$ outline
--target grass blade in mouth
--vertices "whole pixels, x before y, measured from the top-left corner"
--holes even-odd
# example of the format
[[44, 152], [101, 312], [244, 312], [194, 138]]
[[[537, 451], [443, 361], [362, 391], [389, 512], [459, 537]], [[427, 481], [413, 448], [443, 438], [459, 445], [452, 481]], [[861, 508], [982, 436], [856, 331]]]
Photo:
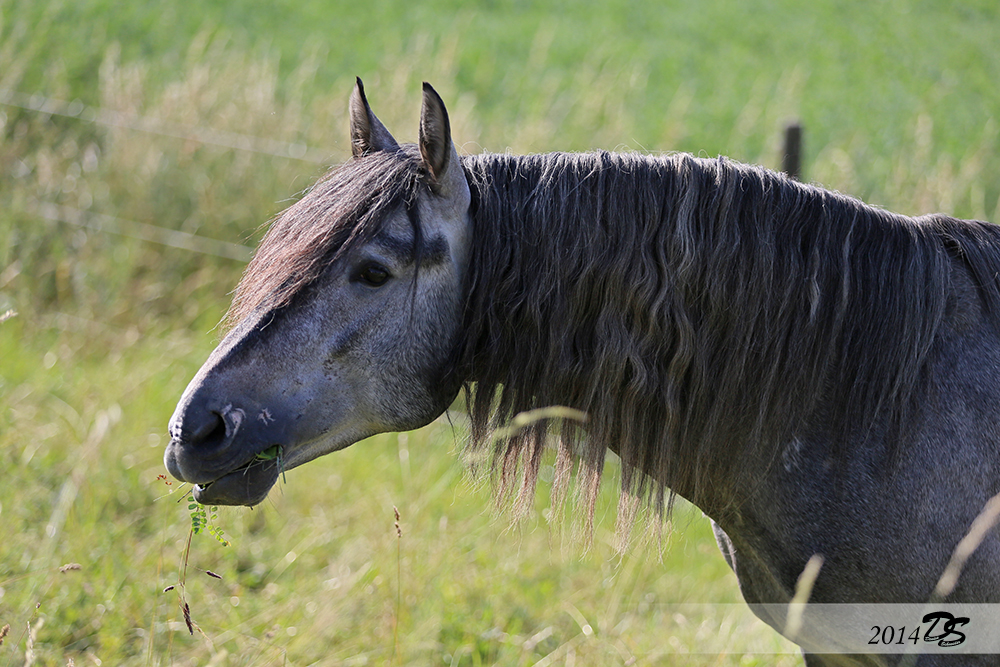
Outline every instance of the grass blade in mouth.
[[283, 449], [281, 445], [274, 445], [259, 453], [255, 457], [255, 459], [265, 461], [277, 459], [277, 466], [282, 478], [282, 482], [286, 484], [282, 455]]
[[269, 448], [257, 454], [256, 458], [260, 460], [272, 460], [281, 456], [281, 449], [282, 449], [280, 445], [274, 445]]

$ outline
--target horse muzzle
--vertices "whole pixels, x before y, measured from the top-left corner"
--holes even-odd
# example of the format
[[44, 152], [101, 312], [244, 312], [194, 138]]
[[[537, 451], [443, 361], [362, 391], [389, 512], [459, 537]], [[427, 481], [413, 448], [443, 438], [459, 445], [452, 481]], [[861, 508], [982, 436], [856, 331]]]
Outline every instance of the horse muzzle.
[[246, 409], [228, 404], [217, 407], [191, 399], [180, 402], [171, 420], [169, 429], [171, 440], [164, 453], [164, 463], [171, 475], [180, 480], [194, 485], [193, 496], [198, 503], [209, 505], [238, 505], [253, 506], [263, 501], [279, 476], [281, 459], [275, 457], [263, 458], [262, 453], [283, 441], [273, 425], [274, 421], [266, 410], [253, 410], [257, 423], [251, 423]]

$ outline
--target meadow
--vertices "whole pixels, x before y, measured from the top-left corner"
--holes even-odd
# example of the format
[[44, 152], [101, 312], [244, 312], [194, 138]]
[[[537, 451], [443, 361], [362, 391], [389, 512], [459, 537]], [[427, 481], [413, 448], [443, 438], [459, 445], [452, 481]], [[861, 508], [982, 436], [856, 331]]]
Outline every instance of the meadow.
[[108, 0], [0, 0], [0, 627], [11, 626], [0, 644], [0, 665], [799, 665], [794, 647], [749, 615], [700, 511], [680, 502], [666, 532], [637, 529], [631, 547], [619, 554], [615, 534], [616, 466], [609, 460], [592, 544], [580, 538], [573, 516], [553, 516], [543, 487], [529, 516], [517, 524], [496, 507], [488, 483], [470, 478], [462, 461], [462, 409], [417, 432], [379, 436], [290, 472], [260, 508], [221, 510], [211, 519], [231, 544], [225, 547], [206, 532], [192, 536], [187, 495], [161, 466], [167, 421], [183, 388], [219, 339], [217, 325], [264, 224], [349, 151], [345, 108], [355, 75], [363, 76], [373, 109], [400, 140], [415, 139], [421, 80], [432, 82], [449, 106], [455, 140], [463, 152], [578, 150], [688, 151], [780, 166], [782, 125], [793, 118], [805, 126], [804, 178], [903, 213], [947, 212], [962, 217], [1000, 221], [1000, 51], [1000, 10], [992, 0], [797, 3], [787, 0], [644, 3], [615, 0], [596, 4], [373, 0], [364, 5], [335, 1], [113, 3]]

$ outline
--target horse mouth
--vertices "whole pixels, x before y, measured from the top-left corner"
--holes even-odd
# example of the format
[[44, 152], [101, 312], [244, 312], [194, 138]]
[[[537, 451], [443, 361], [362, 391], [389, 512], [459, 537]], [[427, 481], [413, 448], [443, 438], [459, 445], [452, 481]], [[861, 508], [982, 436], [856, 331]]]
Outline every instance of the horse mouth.
[[262, 459], [254, 456], [249, 462], [211, 482], [195, 485], [193, 491], [194, 500], [203, 505], [247, 506], [251, 507], [262, 502], [276, 482], [280, 473], [279, 459]]

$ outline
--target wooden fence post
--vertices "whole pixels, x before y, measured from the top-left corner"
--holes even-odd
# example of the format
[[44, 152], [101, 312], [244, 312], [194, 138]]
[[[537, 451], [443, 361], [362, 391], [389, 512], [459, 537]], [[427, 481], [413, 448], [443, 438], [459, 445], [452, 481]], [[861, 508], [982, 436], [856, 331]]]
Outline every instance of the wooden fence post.
[[802, 128], [801, 124], [796, 121], [787, 124], [785, 128], [783, 161], [782, 169], [790, 178], [801, 181]]

